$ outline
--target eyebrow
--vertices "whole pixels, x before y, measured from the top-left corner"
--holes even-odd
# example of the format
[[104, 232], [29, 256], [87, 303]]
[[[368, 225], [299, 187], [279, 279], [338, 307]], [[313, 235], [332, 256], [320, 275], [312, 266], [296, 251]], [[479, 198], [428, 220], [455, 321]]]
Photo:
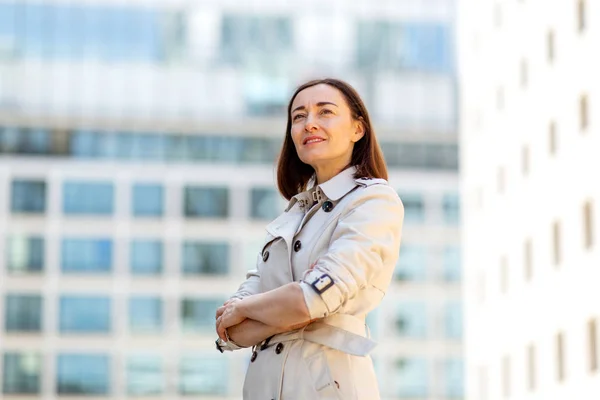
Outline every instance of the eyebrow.
[[[316, 104], [318, 105], [316, 106], [321, 107], [325, 105], [332, 105], [338, 107], [335, 103], [324, 101], [326, 102], [320, 102]], [[291, 113], [293, 113], [299, 110], [306, 109], [306, 107], [304, 106], [298, 106], [300, 107], [296, 107]]]

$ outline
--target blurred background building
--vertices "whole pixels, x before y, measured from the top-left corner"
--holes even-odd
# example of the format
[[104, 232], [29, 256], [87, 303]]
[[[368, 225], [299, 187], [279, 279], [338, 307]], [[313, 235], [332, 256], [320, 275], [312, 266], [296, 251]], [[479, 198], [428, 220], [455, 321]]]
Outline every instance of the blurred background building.
[[385, 399], [462, 399], [462, 331], [455, 56], [453, 0], [307, 1], [300, 5], [281, 1], [128, 1], [0, 0], [0, 307], [3, 325], [0, 331], [0, 399], [113, 398], [182, 398], [239, 399], [250, 351], [221, 355], [214, 348], [214, 313], [254, 265], [264, 237], [264, 226], [286, 207], [276, 191], [274, 163], [284, 135], [286, 102], [296, 86], [309, 78], [332, 76], [350, 81], [365, 98], [390, 169], [390, 181], [403, 199], [406, 211], [403, 243], [395, 280], [381, 307], [367, 319], [373, 335], [380, 343], [373, 355]]
[[600, 63], [597, 50], [600, 39], [600, 8], [596, 0], [549, 1], [460, 1], [458, 25], [461, 95], [461, 163], [464, 222], [466, 398], [483, 400], [506, 399], [591, 399], [600, 397], [600, 377], [598, 367], [600, 254], [598, 244], [600, 187], [597, 183], [599, 164]]

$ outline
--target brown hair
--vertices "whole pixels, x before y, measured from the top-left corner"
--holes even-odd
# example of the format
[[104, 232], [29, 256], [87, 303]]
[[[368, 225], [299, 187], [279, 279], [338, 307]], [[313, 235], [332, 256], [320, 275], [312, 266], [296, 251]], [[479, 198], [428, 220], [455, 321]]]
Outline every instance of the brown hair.
[[291, 137], [292, 122], [291, 117], [291, 107], [296, 96], [304, 89], [321, 84], [329, 85], [339, 90], [344, 97], [351, 111], [353, 119], [362, 121], [365, 131], [364, 135], [354, 146], [350, 165], [357, 167], [355, 178], [367, 177], [388, 179], [387, 169], [381, 149], [378, 143], [366, 108], [360, 96], [352, 86], [341, 80], [327, 78], [309, 81], [298, 87], [290, 99], [287, 110], [287, 123], [285, 137], [278, 161], [277, 174], [277, 182], [280, 193], [288, 200], [295, 195], [305, 190], [310, 179], [314, 174], [314, 169], [300, 160]]

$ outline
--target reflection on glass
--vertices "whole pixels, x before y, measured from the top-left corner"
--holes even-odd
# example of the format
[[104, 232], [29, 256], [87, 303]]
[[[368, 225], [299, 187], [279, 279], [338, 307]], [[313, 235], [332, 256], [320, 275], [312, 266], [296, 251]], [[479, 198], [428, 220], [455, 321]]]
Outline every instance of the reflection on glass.
[[44, 213], [46, 208], [46, 183], [41, 180], [19, 180], [21, 179], [12, 181], [11, 196], [11, 211], [14, 213]]
[[408, 224], [422, 224], [425, 220], [425, 212], [423, 196], [419, 193], [401, 192], [399, 194], [404, 206], [404, 222]]
[[40, 332], [42, 323], [42, 298], [38, 295], [12, 294], [6, 295], [5, 312], [5, 328], [7, 332]]
[[20, 274], [41, 272], [44, 267], [44, 239], [40, 237], [34, 237], [15, 236], [7, 238], [7, 269], [10, 274]]
[[184, 211], [186, 217], [224, 218], [228, 217], [229, 211], [228, 203], [229, 199], [229, 192], [227, 188], [201, 187], [193, 187], [189, 186], [185, 187], [184, 202]]
[[142, 333], [156, 333], [162, 331], [162, 300], [158, 297], [134, 297], [129, 300], [129, 324], [131, 332]]
[[448, 282], [457, 282], [461, 280], [461, 251], [459, 246], [449, 246], [444, 249], [443, 271], [444, 269], [444, 280]]
[[127, 391], [130, 396], [146, 396], [162, 394], [164, 389], [164, 380], [162, 368], [162, 361], [160, 356], [148, 354], [137, 354], [135, 355], [130, 355], [127, 360]]
[[224, 301], [215, 299], [191, 299], [183, 299], [181, 303], [181, 309], [182, 327], [185, 332], [209, 332], [214, 329], [215, 324], [214, 319], [216, 309], [222, 305]]
[[214, 275], [226, 275], [229, 270], [229, 245], [226, 243], [203, 243], [186, 241], [183, 245], [182, 270], [185, 275], [209, 274]]
[[100, 354], [59, 354], [57, 361], [57, 390], [59, 395], [81, 394], [82, 395], [105, 395], [109, 394], [109, 380], [110, 373], [109, 356]]
[[404, 244], [401, 245], [400, 253], [394, 275], [396, 279], [403, 281], [409, 281], [420, 282], [425, 280], [427, 267], [426, 260], [426, 252], [423, 246]]
[[458, 171], [458, 146], [454, 144], [409, 143], [388, 142], [382, 141], [381, 146], [388, 166], [392, 167], [396, 167], [431, 170], [439, 170]]
[[83, 214], [94, 215], [109, 215], [113, 214], [114, 202], [114, 190], [113, 183], [109, 182], [73, 182], [65, 182], [63, 186], [63, 212], [68, 215], [79, 215]]
[[445, 394], [447, 398], [452, 399], [462, 399], [464, 396], [463, 382], [464, 380], [464, 369], [463, 360], [459, 359], [447, 359], [444, 364], [445, 370]]
[[135, 184], [133, 187], [132, 214], [137, 217], [159, 216], [163, 215], [163, 187], [159, 184]]
[[130, 253], [130, 263], [131, 273], [137, 275], [156, 275], [162, 273], [163, 259], [163, 245], [161, 241], [157, 240], [134, 240], [131, 242]]
[[446, 337], [450, 339], [461, 339], [462, 337], [463, 326], [462, 309], [462, 304], [459, 302], [451, 302], [445, 305], [445, 329]]
[[399, 335], [405, 337], [422, 339], [427, 337], [427, 308], [425, 303], [421, 302], [403, 302], [398, 305], [397, 312], [396, 327]]
[[179, 390], [181, 395], [223, 395], [227, 394], [228, 380], [228, 373], [227, 358], [208, 355], [184, 355], [181, 360], [180, 369], [180, 386]]
[[40, 394], [42, 362], [41, 356], [37, 353], [31, 352], [24, 352], [20, 353], [14, 352], [5, 352], [3, 359], [3, 389], [3, 393], [9, 395], [36, 394]]
[[417, 358], [402, 358], [397, 360], [395, 373], [396, 390], [397, 396], [401, 398], [424, 398], [428, 396], [428, 381], [427, 362], [425, 359]]
[[62, 272], [69, 273], [106, 273], [110, 272], [112, 264], [112, 242], [110, 239], [80, 238], [65, 238], [62, 242], [62, 262], [61, 266]]
[[61, 296], [60, 301], [60, 333], [108, 333], [111, 328], [111, 299], [103, 296]]
[[279, 206], [280, 200], [281, 198], [279, 194], [275, 189], [269, 188], [251, 188], [251, 219], [272, 220], [278, 216], [282, 211]]
[[[39, 128], [7, 127], [0, 126], [0, 154], [4, 153], [32, 155], [45, 154], [49, 154], [51, 150], [50, 142], [51, 134], [50, 130]], [[2, 30], [0, 26], [0, 37], [2, 37]], [[2, 20], [1, 14], [0, 16], [0, 25]], [[0, 7], [0, 14], [3, 12]]]
[[444, 195], [443, 202], [444, 219], [446, 224], [453, 225], [458, 225], [460, 221], [460, 199], [458, 193], [449, 193]]

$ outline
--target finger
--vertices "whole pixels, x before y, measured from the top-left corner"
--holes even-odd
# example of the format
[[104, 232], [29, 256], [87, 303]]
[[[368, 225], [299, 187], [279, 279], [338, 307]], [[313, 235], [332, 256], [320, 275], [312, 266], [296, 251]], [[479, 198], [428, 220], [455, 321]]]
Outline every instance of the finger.
[[220, 317], [223, 313], [226, 308], [225, 306], [222, 306], [217, 309], [215, 317], [216, 319]]

